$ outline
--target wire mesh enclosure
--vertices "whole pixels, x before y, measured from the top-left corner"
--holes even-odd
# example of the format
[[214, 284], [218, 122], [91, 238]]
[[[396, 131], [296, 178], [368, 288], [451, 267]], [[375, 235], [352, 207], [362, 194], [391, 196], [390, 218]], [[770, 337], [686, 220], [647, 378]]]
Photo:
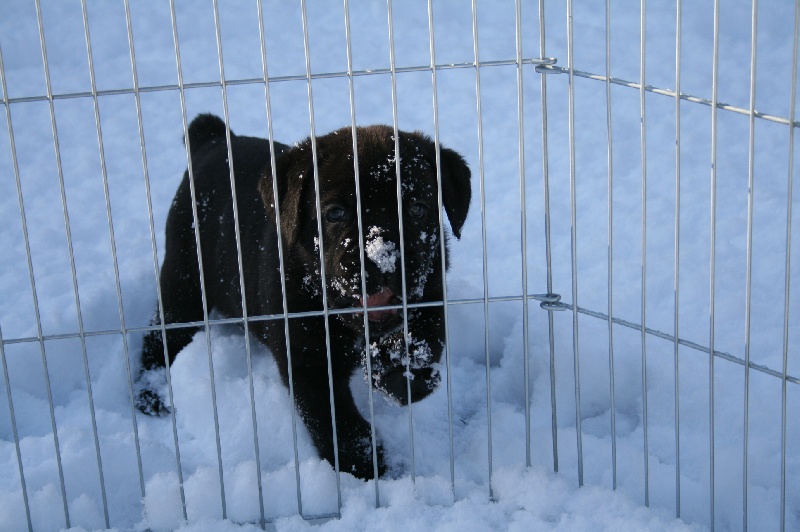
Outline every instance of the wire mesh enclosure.
[[[540, 472], [570, 484], [615, 490], [664, 516], [719, 529], [800, 530], [800, 254], [794, 137], [800, 3], [769, 1], [704, 2], [589, 1], [315, 2], [74, 2], [69, 4], [19, 0], [0, 5], [0, 81], [6, 134], [0, 137], [0, 359], [3, 369], [0, 402], [0, 529], [50, 530], [64, 527], [173, 529], [186, 522], [220, 518], [263, 526], [281, 517], [343, 518], [342, 505], [380, 507], [397, 503], [399, 486], [412, 482], [418, 498], [431, 506], [457, 508], [457, 500], [509, 500]], [[369, 455], [378, 473], [380, 444], [388, 470], [380, 481], [363, 481], [340, 467], [339, 435], [331, 463], [321, 458], [299, 412], [291, 373], [287, 388], [268, 349], [251, 331], [267, 321], [285, 325], [313, 314], [326, 329], [327, 380], [333, 375], [329, 323], [348, 313], [362, 318], [369, 338], [367, 271], [361, 266], [358, 305], [342, 310], [325, 298], [318, 312], [290, 312], [285, 284], [279, 314], [251, 314], [245, 298], [243, 234], [234, 200], [236, 293], [242, 295], [239, 316], [220, 314], [204, 302], [200, 321], [163, 320], [163, 287], [157, 278], [166, 253], [164, 229], [175, 191], [189, 164], [193, 237], [200, 241], [190, 137], [190, 121], [200, 113], [215, 113], [225, 124], [226, 160], [233, 160], [233, 134], [267, 138], [275, 170], [282, 150], [311, 137], [314, 191], [321, 187], [316, 138], [334, 130], [386, 123], [395, 144], [388, 171], [401, 175], [400, 131], [421, 131], [432, 139], [439, 235], [455, 232], [447, 254], [441, 237], [437, 270], [450, 269], [437, 301], [381, 300], [379, 305], [401, 317], [407, 346], [409, 313], [427, 306], [443, 312], [441, 382], [430, 396], [402, 407], [373, 393], [371, 356], [349, 381], [357, 408], [370, 425]], [[135, 408], [144, 336], [187, 328], [200, 329], [157, 383], [168, 415], [148, 417]], [[443, 153], [451, 149], [463, 155], [471, 170], [472, 200], [466, 222], [457, 228], [443, 201]], [[295, 260], [279, 247], [280, 280]], [[408, 238], [400, 238], [398, 256], [404, 272]], [[360, 264], [375, 259], [359, 238]], [[316, 246], [325, 287], [324, 242]], [[409, 397], [412, 356], [404, 351]], [[322, 220], [320, 192], [315, 193], [315, 220]], [[402, 205], [405, 192], [397, 179], [395, 205]], [[226, 193], [237, 188], [234, 167]], [[358, 149], [351, 169], [359, 180]]]

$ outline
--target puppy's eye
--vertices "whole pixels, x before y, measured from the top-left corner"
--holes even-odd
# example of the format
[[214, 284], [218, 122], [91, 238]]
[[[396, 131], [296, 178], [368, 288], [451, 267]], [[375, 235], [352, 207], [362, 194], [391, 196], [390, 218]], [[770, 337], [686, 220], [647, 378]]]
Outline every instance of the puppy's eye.
[[419, 202], [415, 202], [417, 203], [412, 204], [409, 209], [409, 213], [412, 218], [419, 219], [423, 218], [426, 214], [428, 210], [428, 206], [426, 204]]
[[343, 207], [339, 206], [334, 206], [329, 209], [325, 215], [326, 220], [333, 223], [344, 222], [347, 218], [347, 212]]

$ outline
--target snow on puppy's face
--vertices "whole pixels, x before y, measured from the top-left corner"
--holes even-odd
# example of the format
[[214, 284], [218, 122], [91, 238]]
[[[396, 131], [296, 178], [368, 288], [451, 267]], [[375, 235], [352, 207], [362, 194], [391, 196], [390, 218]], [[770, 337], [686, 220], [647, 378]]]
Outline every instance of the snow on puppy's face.
[[[438, 148], [442, 198], [440, 202], [437, 172], [437, 149], [429, 138], [419, 133], [400, 132], [396, 143], [392, 127], [371, 126], [357, 129], [357, 166], [353, 153], [352, 130], [345, 128], [316, 139], [320, 212], [317, 216], [312, 149], [309, 139], [292, 149], [294, 179], [302, 180], [303, 198], [294, 226], [286, 229], [297, 238], [294, 260], [300, 259], [308, 272], [301, 289], [320, 306], [322, 294], [321, 252], [324, 263], [325, 289], [329, 308], [354, 310], [335, 314], [333, 319], [360, 336], [361, 362], [365, 362], [366, 345], [370, 344], [379, 377], [373, 385], [404, 403], [408, 401], [405, 378], [412, 380], [412, 401], [427, 395], [438, 384], [438, 374], [431, 369], [440, 360], [443, 343], [443, 325], [441, 305], [412, 310], [415, 303], [442, 301], [442, 249], [446, 253], [447, 235], [442, 235], [439, 205], [443, 206], [453, 234], [458, 237], [467, 214], [470, 198], [470, 172], [460, 155], [446, 148]], [[365, 335], [364, 309], [367, 309], [368, 340]], [[322, 230], [322, 238], [318, 234], [318, 224]], [[414, 357], [413, 352], [425, 353]]]

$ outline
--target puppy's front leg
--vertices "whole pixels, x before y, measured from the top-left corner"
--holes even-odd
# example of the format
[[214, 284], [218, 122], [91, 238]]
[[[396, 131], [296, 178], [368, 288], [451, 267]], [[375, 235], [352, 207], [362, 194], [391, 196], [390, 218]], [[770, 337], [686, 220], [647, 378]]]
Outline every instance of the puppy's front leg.
[[[370, 424], [362, 417], [355, 404], [349, 386], [350, 375], [341, 375], [334, 369], [333, 388], [337, 433], [339, 466], [341, 471], [350, 473], [359, 478], [368, 479], [374, 478]], [[334, 452], [328, 375], [326, 369], [295, 368], [294, 389], [297, 407], [321, 457], [334, 466]], [[377, 449], [378, 476], [382, 476], [386, 471], [382, 446], [378, 442]]]

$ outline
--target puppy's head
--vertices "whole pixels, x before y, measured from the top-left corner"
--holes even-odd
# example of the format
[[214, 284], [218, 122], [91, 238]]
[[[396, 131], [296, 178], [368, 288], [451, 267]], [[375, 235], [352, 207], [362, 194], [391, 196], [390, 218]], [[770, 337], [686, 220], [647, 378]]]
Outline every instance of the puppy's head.
[[[420, 133], [399, 132], [399, 198], [395, 139], [392, 127], [371, 126], [357, 129], [358, 189], [357, 193], [351, 128], [344, 128], [316, 139], [316, 162], [319, 190], [317, 195], [314, 175], [315, 167], [311, 139], [306, 139], [281, 156], [276, 165], [281, 226], [288, 266], [287, 277], [295, 276], [301, 283], [302, 290], [321, 305], [322, 289], [319, 245], [323, 247], [325, 286], [329, 309], [367, 308], [370, 342], [379, 342], [402, 329], [404, 313], [396, 308], [405, 300], [409, 303], [442, 300], [442, 238], [447, 243], [447, 235], [440, 234], [440, 205], [446, 214], [453, 234], [458, 238], [467, 215], [471, 196], [470, 172], [463, 158], [454, 151], [441, 147], [438, 151], [442, 194], [440, 200], [437, 173], [437, 150], [431, 139]], [[357, 331], [364, 330], [363, 312], [336, 314], [335, 318]], [[261, 191], [269, 216], [274, 216], [271, 176], [264, 176]], [[437, 348], [429, 363], [437, 363], [442, 349]], [[318, 234], [318, 207], [322, 233]], [[365, 276], [362, 283], [362, 256]]]

